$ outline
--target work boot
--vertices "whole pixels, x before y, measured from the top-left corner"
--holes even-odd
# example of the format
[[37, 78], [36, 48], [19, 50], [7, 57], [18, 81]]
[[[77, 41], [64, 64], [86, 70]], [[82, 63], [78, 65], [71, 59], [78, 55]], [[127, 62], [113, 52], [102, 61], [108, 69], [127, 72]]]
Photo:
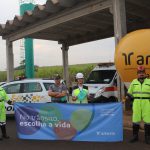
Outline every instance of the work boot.
[[139, 124], [133, 124], [133, 136], [131, 140], [130, 139], [130, 143], [134, 143], [138, 141], [139, 140], [138, 136], [139, 130]]
[[145, 143], [150, 145], [150, 136], [146, 136], [145, 139]]
[[138, 141], [139, 139], [138, 140], [138, 135], [133, 135], [132, 140], [131, 138], [130, 143], [134, 143]]
[[146, 144], [150, 144], [150, 125], [146, 124], [144, 125], [145, 133], [145, 142]]
[[9, 139], [9, 137], [6, 133], [6, 129], [5, 125], [3, 125], [1, 126], [2, 134], [2, 138]]

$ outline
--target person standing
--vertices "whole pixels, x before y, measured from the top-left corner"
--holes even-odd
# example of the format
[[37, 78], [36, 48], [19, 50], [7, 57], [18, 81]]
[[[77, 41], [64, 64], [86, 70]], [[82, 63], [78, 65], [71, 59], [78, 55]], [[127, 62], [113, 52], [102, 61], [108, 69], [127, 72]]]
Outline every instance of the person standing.
[[5, 102], [6, 100], [8, 104], [9, 104], [13, 103], [9, 100], [9, 98], [6, 93], [4, 89], [1, 87], [0, 88], [0, 125], [2, 133], [2, 137], [0, 137], [0, 140], [4, 139], [2, 138], [8, 139], [9, 137], [6, 132], [6, 111], [5, 106]]
[[81, 73], [77, 73], [76, 75], [77, 85], [72, 88], [72, 99], [73, 103], [79, 104], [88, 103], [88, 87], [84, 85], [83, 86], [84, 79], [84, 75]]
[[127, 93], [127, 99], [133, 100], [133, 107], [132, 105], [133, 111], [132, 121], [133, 123], [133, 138], [129, 141], [132, 143], [137, 142], [139, 139], [138, 135], [140, 126], [141, 119], [142, 120], [144, 121], [145, 137], [145, 142], [148, 144], [150, 144], [150, 79], [148, 79], [146, 75], [144, 66], [138, 66], [137, 71], [137, 79], [134, 79], [131, 83]]
[[50, 86], [49, 88], [48, 95], [51, 96], [51, 102], [56, 103], [67, 103], [67, 89], [66, 85], [65, 85], [61, 83], [61, 79], [60, 75], [56, 75], [54, 79], [55, 83]]

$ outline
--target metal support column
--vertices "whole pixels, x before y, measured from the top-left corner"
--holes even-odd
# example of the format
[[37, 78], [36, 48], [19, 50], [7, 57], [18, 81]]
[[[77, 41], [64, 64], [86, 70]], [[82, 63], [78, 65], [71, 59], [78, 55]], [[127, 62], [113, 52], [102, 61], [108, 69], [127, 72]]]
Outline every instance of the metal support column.
[[12, 42], [11, 42], [8, 40], [6, 40], [6, 54], [7, 68], [7, 82], [14, 80], [14, 62], [13, 49]]
[[[125, 4], [125, 0], [112, 0], [113, 4], [113, 10], [114, 26], [115, 40], [115, 44], [117, 45], [120, 39], [125, 35], [127, 31], [126, 26], [126, 17]], [[119, 100], [123, 100], [122, 99], [124, 95], [124, 85], [121, 81], [119, 75], [118, 78], [118, 96]]]
[[66, 82], [67, 87], [69, 87], [69, 77], [68, 64], [68, 50], [69, 48], [67, 44], [63, 43], [62, 46], [61, 50], [62, 48], [62, 54], [63, 66], [64, 70], [63, 71], [63, 75], [64, 79]]

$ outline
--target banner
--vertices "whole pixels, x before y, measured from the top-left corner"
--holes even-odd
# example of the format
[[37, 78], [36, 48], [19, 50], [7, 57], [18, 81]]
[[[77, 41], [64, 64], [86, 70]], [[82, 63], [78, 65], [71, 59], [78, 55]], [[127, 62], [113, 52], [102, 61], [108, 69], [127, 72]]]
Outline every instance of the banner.
[[60, 140], [81, 141], [101, 141], [106, 142], [121, 141], [123, 140], [123, 131], [122, 108], [122, 103], [92, 104], [71, 104], [49, 103], [14, 103], [15, 112], [15, 116], [17, 128], [17, 134], [20, 139], [26, 139], [49, 140]]

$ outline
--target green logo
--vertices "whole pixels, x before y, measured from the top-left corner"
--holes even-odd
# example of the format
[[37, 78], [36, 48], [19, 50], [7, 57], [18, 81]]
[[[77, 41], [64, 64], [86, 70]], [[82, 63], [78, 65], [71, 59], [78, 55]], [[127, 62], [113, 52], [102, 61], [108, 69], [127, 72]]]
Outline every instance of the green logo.
[[74, 128], [78, 131], [80, 131], [86, 128], [90, 122], [90, 121], [92, 117], [92, 112], [88, 110], [81, 109], [81, 110], [74, 111], [72, 114], [71, 119], [71, 123]]

